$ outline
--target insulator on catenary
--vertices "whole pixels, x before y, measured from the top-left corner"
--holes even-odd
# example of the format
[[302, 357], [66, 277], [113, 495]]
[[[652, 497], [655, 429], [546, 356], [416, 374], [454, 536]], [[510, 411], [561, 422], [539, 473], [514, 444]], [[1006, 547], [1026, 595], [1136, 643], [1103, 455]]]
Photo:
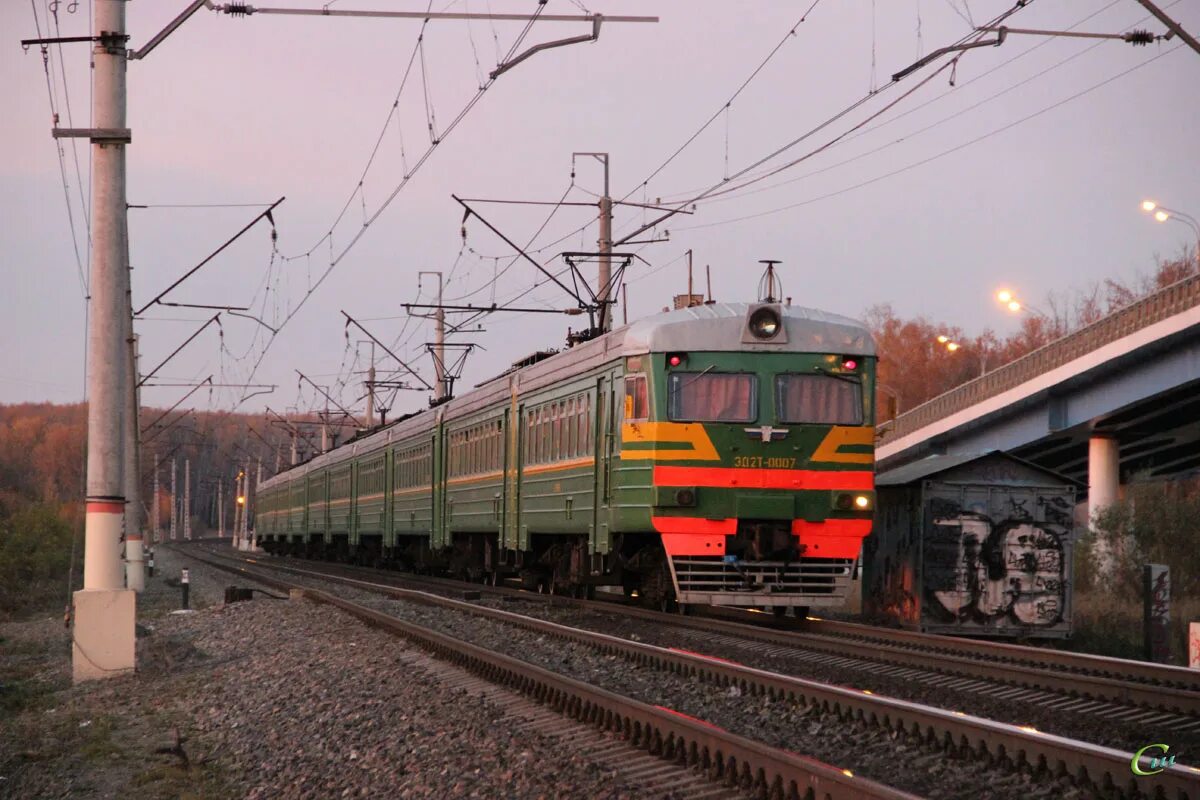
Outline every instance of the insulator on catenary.
[[248, 16], [253, 12], [253, 8], [248, 3], [229, 3], [224, 6], [224, 12], [231, 16]]
[[1155, 40], [1155, 35], [1147, 30], [1135, 30], [1128, 33], [1124, 36], [1123, 40], [1136, 46], [1142, 46], [1150, 44]]

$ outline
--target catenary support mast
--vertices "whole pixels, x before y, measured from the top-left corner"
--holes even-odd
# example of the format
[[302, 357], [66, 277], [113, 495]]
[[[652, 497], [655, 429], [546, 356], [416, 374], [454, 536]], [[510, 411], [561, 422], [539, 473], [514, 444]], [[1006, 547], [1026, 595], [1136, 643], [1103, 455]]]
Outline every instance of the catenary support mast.
[[125, 588], [121, 551], [125, 503], [123, 431], [126, 375], [126, 298], [125, 241], [126, 229], [125, 159], [129, 137], [126, 128], [126, 65], [125, 0], [94, 0], [93, 102], [92, 159], [93, 164], [89, 319], [88, 324], [88, 427], [84, 579], [83, 590], [74, 594], [73, 676], [75, 681], [125, 674], [134, 668], [136, 595]]

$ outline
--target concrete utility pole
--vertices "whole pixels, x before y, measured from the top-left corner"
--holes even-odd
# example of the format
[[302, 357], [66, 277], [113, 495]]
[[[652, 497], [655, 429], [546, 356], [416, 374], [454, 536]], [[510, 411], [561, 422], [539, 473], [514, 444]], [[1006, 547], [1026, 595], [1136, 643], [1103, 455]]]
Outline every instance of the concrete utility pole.
[[[251, 538], [250, 550], [254, 550], [257, 546], [257, 507], [255, 502], [254, 511], [255, 512], [253, 532]], [[262, 479], [262, 461], [259, 457], [254, 487], [256, 488], [261, 485]]]
[[[375, 344], [372, 340], [371, 345], [371, 356], [367, 382], [368, 396], [368, 400], [366, 418], [366, 427], [371, 430], [374, 426], [375, 400], [375, 383], [376, 379], [375, 358]], [[278, 464], [276, 471], [278, 473]]]
[[183, 504], [183, 524], [184, 540], [191, 540], [191, 526], [190, 521], [192, 514], [190, 491], [190, 459], [185, 459], [184, 495]]
[[161, 539], [159, 497], [159, 458], [157, 450], [154, 455], [153, 488], [153, 495], [151, 507], [151, 525], [150, 538], [151, 544], [157, 544]]
[[239, 549], [244, 550], [248, 549], [248, 539], [249, 491], [250, 485], [249, 462], [246, 460], [241, 471], [241, 484], [240, 497], [242, 498], [241, 507], [241, 517], [239, 531]]
[[609, 169], [609, 153], [575, 153], [576, 156], [591, 156], [602, 162], [604, 169], [604, 190], [599, 202], [599, 211], [598, 220], [599, 228], [598, 251], [600, 255], [599, 260], [597, 298], [601, 305], [600, 312], [600, 327], [602, 332], [609, 332], [612, 327], [612, 309], [609, 302], [612, 298], [611, 276], [612, 230], [612, 200], [610, 194]]
[[172, 457], [171, 476], [171, 512], [169, 536], [171, 541], [177, 540], [178, 526], [178, 503], [177, 480], [177, 461], [175, 457]]
[[433, 356], [435, 372], [434, 393], [435, 401], [440, 401], [445, 399], [449, 393], [447, 385], [446, 374], [445, 349], [445, 311], [443, 305], [443, 273], [439, 271], [420, 271], [417, 276], [434, 275], [438, 279], [437, 306], [434, 316], [435, 324], [435, 338], [433, 352]]
[[124, 587], [121, 539], [125, 502], [123, 435], [126, 372], [126, 296], [125, 242], [126, 232], [125, 147], [129, 140], [125, 116], [126, 99], [125, 0], [96, 0], [94, 7], [93, 98], [92, 116], [95, 128], [82, 132], [91, 139], [93, 162], [90, 282], [90, 306], [88, 322], [88, 416], [86, 510], [83, 590], [74, 593], [73, 680], [78, 681], [124, 674], [135, 668], [136, 593]]
[[143, 537], [140, 489], [139, 426], [137, 375], [137, 338], [132, 331], [132, 310], [128, 291], [126, 322], [127, 344], [126, 372], [127, 384], [124, 424], [124, 477], [126, 501], [125, 512], [125, 566], [127, 587], [139, 593], [145, 586]]
[[295, 466], [298, 462], [298, 451], [297, 432], [294, 428], [291, 432], [291, 457], [290, 462], [291, 466]]
[[239, 473], [235, 477], [235, 482], [234, 489], [235, 497], [234, 514], [232, 536], [235, 549], [240, 547], [240, 521], [243, 508], [242, 481], [243, 475], [239, 469]]

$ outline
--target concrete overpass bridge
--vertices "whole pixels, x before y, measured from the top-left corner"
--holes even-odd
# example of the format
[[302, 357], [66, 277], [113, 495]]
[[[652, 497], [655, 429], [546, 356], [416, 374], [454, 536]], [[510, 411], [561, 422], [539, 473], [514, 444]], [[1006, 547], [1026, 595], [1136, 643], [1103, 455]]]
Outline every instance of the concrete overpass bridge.
[[910, 410], [879, 427], [876, 468], [881, 472], [932, 454], [965, 454], [1000, 449], [1062, 473], [1089, 485], [1089, 511], [1109, 505], [1118, 498], [1119, 484], [1131, 477], [1171, 477], [1200, 468], [1200, 276], [1193, 276], [1156, 292], [1084, 328]]

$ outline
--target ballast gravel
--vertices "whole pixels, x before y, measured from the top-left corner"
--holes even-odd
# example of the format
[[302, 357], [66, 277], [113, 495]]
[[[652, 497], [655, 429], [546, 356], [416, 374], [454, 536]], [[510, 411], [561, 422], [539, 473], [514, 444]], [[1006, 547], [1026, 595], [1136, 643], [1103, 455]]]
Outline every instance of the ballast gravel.
[[[477, 604], [668, 648], [674, 647], [739, 662], [752, 667], [806, 679], [869, 690], [877, 694], [1036, 729], [1043, 732], [1131, 752], [1166, 736], [1182, 752], [1200, 752], [1200, 729], [1184, 730], [1164, 729], [1163, 724], [1153, 719], [1114, 722], [1111, 710], [1083, 713], [1053, 709], [1031, 702], [1004, 699], [952, 685], [931, 685], [904, 675], [889, 675], [879, 669], [879, 664], [856, 658], [838, 659], [831, 664], [811, 653], [789, 653], [787, 648], [747, 639], [630, 617], [620, 613], [549, 604], [534, 595], [526, 602], [484, 594]], [[345, 568], [354, 577], [403, 585], [402, 574]], [[279, 559], [280, 564], [318, 570], [339, 569], [335, 565]], [[463, 588], [439, 590], [421, 586], [424, 590], [452, 597], [461, 596]]]
[[[1200, 731], [1165, 731], [1153, 722], [1115, 722], [1106, 715], [1062, 711], [1027, 702], [1002, 700], [992, 695], [885, 674], [875, 669], [878, 665], [855, 658], [838, 659], [836, 665], [787, 653], [788, 648], [767, 645], [753, 640], [661, 624], [620, 615], [530, 602], [514, 604], [488, 599], [486, 605], [564, 624], [668, 648], [675, 647], [735, 661], [751, 667], [812, 680], [869, 690], [877, 694], [1017, 725], [1033, 727], [1040, 731], [1131, 752], [1168, 735], [1174, 748], [1193, 753], [1200, 752]], [[848, 666], [849, 661], [859, 662], [860, 667]]]
[[[958, 800], [967, 796], [981, 800], [1022, 800], [1052, 797], [1073, 800], [1090, 796], [1067, 781], [1018, 773], [977, 760], [957, 758], [923, 747], [906, 744], [884, 730], [842, 721], [828, 712], [787, 701], [742, 694], [734, 687], [718, 687], [647, 667], [556, 638], [462, 612], [403, 601], [327, 581], [290, 575], [287, 579], [319, 589], [441, 632], [645, 702], [685, 713], [751, 739], [819, 759], [843, 769], [934, 800]], [[521, 612], [530, 610], [521, 603]]]
[[[234, 577], [160, 549], [160, 574], [148, 582], [138, 643], [138, 674], [70, 687], [66, 654], [51, 641], [45, 656], [53, 684], [37, 706], [24, 709], [17, 719], [0, 720], [0, 798], [165, 798], [170, 797], [311, 800], [330, 798], [598, 798], [615, 800], [642, 796], [611, 772], [564, 750], [561, 742], [521, 728], [493, 702], [440, 684], [436, 674], [413, 664], [428, 659], [403, 640], [373, 629], [338, 610], [304, 601], [261, 599], [224, 606], [220, 601], [226, 584], [255, 585], [250, 578]], [[32, 623], [0, 629], [32, 650], [43, 647]], [[190, 565], [192, 612], [179, 614], [179, 568]]]

